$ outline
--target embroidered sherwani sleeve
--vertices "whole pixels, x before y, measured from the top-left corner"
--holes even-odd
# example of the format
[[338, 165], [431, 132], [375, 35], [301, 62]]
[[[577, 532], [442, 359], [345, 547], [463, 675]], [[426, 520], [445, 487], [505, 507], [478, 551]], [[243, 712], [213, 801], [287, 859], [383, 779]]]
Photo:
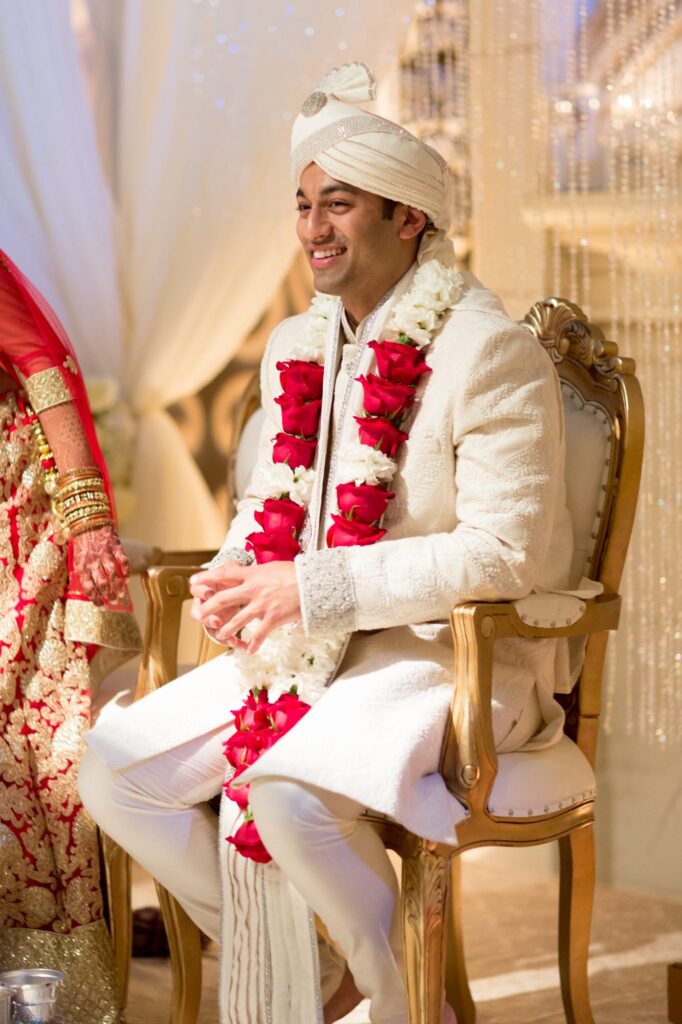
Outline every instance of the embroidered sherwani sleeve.
[[[453, 605], [468, 600], [516, 599], [530, 592], [549, 546], [557, 500], [563, 497], [563, 428], [558, 378], [547, 355], [526, 331], [514, 325], [471, 346], [452, 374], [451, 410], [443, 410], [453, 424], [452, 439], [455, 448], [456, 526], [452, 532], [385, 540], [373, 546], [337, 548], [309, 553], [296, 559], [305, 628], [309, 633], [333, 629], [366, 630], [447, 618]], [[419, 472], [439, 471], [425, 462]]]
[[213, 568], [229, 561], [237, 561], [246, 566], [254, 561], [253, 555], [245, 550], [247, 536], [259, 528], [254, 518], [254, 512], [262, 506], [262, 501], [253, 489], [253, 480], [258, 466], [270, 461], [272, 453], [272, 439], [281, 428], [275, 417], [279, 410], [273, 399], [272, 376], [274, 371], [273, 352], [278, 329], [276, 329], [268, 341], [261, 365], [260, 381], [261, 385], [261, 401], [265, 416], [259, 437], [257, 454], [252, 475], [243, 497], [238, 503], [236, 512], [231, 522], [223, 544], [207, 567]]

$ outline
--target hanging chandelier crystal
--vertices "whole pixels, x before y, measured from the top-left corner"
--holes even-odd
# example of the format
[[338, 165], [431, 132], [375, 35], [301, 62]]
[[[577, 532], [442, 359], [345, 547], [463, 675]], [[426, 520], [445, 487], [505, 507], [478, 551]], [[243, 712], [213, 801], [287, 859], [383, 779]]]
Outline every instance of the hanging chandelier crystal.
[[418, 3], [407, 33], [400, 62], [400, 80], [403, 123], [418, 137], [438, 150], [448, 163], [455, 182], [452, 237], [457, 259], [466, 265], [472, 247], [469, 118], [469, 21], [468, 0], [426, 0]]

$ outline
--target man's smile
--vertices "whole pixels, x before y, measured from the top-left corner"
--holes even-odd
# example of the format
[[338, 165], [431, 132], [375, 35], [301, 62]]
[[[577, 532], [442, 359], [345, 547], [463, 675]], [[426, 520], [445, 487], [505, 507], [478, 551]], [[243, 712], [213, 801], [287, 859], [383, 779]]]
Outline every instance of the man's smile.
[[329, 267], [335, 264], [341, 256], [345, 253], [346, 248], [342, 246], [328, 246], [311, 249], [310, 254], [311, 263], [314, 268], [320, 269]]

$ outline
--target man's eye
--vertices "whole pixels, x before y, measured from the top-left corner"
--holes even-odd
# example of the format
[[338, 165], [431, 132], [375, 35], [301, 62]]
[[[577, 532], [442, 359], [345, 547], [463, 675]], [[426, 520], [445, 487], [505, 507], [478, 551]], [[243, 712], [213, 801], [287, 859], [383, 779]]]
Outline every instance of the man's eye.
[[337, 200], [338, 201], [334, 201], [330, 204], [332, 207], [339, 208], [345, 208], [349, 206], [349, 204], [348, 203], [343, 201]]
[[302, 213], [307, 212], [310, 208], [308, 205], [299, 203], [297, 206], [297, 210], [299, 214]]

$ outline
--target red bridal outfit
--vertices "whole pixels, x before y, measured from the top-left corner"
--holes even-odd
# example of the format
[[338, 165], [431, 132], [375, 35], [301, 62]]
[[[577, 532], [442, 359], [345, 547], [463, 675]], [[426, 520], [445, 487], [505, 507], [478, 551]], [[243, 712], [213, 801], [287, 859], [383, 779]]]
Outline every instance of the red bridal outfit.
[[[89, 726], [92, 683], [141, 646], [125, 585], [126, 565], [116, 535], [110, 484], [97, 440], [80, 370], [66, 334], [50, 307], [5, 254], [0, 253], [0, 970], [30, 966], [58, 968], [65, 972], [63, 1004], [69, 1024], [119, 1022], [120, 1014], [110, 938], [103, 916], [97, 830], [80, 803], [76, 784], [84, 734]], [[68, 531], [47, 490], [61, 485], [71, 487], [71, 504], [84, 506], [79, 527]], [[82, 480], [93, 481], [90, 502], [80, 497]], [[108, 511], [94, 520], [89, 511], [108, 505]]]

